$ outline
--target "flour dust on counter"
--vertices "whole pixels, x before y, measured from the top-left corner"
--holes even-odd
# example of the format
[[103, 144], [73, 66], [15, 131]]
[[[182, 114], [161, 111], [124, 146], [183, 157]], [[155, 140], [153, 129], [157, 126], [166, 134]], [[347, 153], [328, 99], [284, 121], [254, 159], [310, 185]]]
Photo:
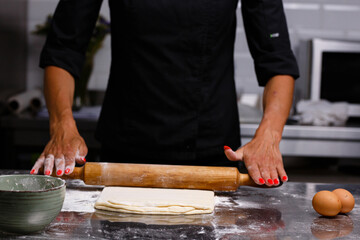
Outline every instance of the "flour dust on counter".
[[76, 179], [70, 179], [66, 181], [66, 186], [67, 188], [64, 202], [61, 212], [76, 212], [91, 213], [95, 212], [94, 205], [96, 201], [100, 195], [103, 186], [93, 185], [86, 185], [82, 180]]
[[66, 192], [65, 198], [63, 206], [61, 210], [63, 212], [80, 212], [91, 213], [95, 212], [94, 205], [96, 201], [100, 195], [101, 192], [96, 190], [94, 191], [87, 191], [75, 189], [68, 189]]

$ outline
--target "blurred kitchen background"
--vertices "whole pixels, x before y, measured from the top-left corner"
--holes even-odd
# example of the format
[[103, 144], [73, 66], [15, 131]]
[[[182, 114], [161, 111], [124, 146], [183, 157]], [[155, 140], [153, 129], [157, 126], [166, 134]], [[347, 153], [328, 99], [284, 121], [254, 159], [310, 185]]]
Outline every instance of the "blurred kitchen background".
[[[42, 88], [42, 70], [38, 66], [40, 52], [45, 40], [44, 36], [32, 34], [35, 29], [36, 25], [44, 23], [46, 17], [54, 11], [58, 1], [54, 0], [0, 0], [0, 145], [0, 169], [8, 168], [29, 169], [48, 139], [46, 113], [39, 117], [27, 109], [20, 113], [10, 113], [7, 100], [12, 96], [24, 92]], [[340, 126], [316, 126], [296, 124], [296, 119], [290, 119], [289, 124], [284, 132], [286, 141], [281, 147], [290, 180], [307, 181], [327, 181], [360, 182], [358, 175], [360, 168], [360, 122], [358, 117], [347, 119], [345, 123]], [[360, 0], [284, 0], [284, 6], [287, 19], [292, 46], [303, 74], [296, 84], [294, 109], [291, 114], [296, 114], [296, 103], [301, 100], [309, 99], [309, 75], [307, 71], [312, 60], [307, 57], [310, 50], [309, 43], [311, 39], [316, 38], [360, 42]], [[256, 124], [261, 116], [261, 94], [263, 89], [258, 87], [251, 57], [246, 43], [239, 3], [237, 34], [235, 46], [236, 86], [241, 114], [242, 126], [242, 137], [244, 142], [248, 141], [255, 130]], [[80, 116], [78, 122], [80, 131], [87, 140], [90, 149], [88, 160], [97, 162], [98, 144], [94, 139], [92, 135], [96, 121], [97, 106], [101, 104], [103, 93], [106, 87], [110, 64], [110, 36], [106, 36], [102, 49], [95, 56], [95, 66], [88, 85], [90, 95], [95, 110], [84, 110], [84, 115]], [[101, 15], [109, 19], [108, 2], [104, 0], [101, 11]], [[43, 100], [39, 99], [38, 105], [43, 106]]]

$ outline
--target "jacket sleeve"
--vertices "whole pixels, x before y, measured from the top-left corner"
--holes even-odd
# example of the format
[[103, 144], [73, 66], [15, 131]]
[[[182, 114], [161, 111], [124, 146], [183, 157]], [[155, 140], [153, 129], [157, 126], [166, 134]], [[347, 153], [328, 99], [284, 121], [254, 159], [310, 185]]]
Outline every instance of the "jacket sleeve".
[[51, 24], [50, 30], [40, 56], [40, 67], [55, 66], [62, 68], [67, 71], [76, 79], [78, 79], [85, 59], [86, 50], [93, 32], [99, 13], [102, 2], [102, 0], [60, 0], [55, 11]]
[[256, 75], [260, 86], [265, 86], [270, 78], [276, 75], [292, 75], [295, 79], [299, 77], [299, 72], [296, 60], [291, 48], [287, 26], [282, 0], [241, 0], [241, 8], [248, 46], [254, 61]]

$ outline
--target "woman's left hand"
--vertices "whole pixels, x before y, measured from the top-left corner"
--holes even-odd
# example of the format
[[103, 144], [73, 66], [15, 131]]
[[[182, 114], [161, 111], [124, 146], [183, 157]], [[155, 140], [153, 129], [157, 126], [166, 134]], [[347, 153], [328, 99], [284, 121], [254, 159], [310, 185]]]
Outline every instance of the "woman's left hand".
[[250, 176], [257, 184], [261, 185], [265, 184], [268, 186], [275, 186], [280, 184], [280, 178], [284, 183], [288, 178], [284, 168], [282, 156], [280, 152], [279, 145], [281, 137], [277, 135], [279, 134], [270, 130], [266, 130], [261, 133], [257, 133], [251, 141], [235, 151], [226, 146], [224, 148], [225, 153], [228, 159], [232, 161], [242, 161], [244, 162]]
[[265, 184], [268, 186], [280, 185], [280, 180], [285, 183], [288, 179], [288, 178], [284, 169], [283, 161], [279, 146], [281, 140], [282, 132], [290, 111], [292, 104], [294, 86], [295, 82], [293, 77], [286, 75], [276, 75], [269, 80], [264, 88], [263, 99], [263, 116], [258, 128], [253, 139], [248, 143], [235, 151], [232, 150], [228, 147], [224, 147], [225, 153], [228, 159], [232, 161], [244, 161], [246, 167], [250, 175], [255, 182], [260, 185]]

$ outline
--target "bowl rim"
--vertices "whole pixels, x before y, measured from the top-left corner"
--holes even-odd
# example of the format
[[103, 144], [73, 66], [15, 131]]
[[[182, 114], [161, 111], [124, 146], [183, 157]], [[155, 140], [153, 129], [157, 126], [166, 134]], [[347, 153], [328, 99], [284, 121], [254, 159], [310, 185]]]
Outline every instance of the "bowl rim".
[[11, 193], [34, 193], [45, 192], [54, 191], [62, 188], [66, 185], [66, 181], [63, 179], [55, 177], [43, 175], [39, 175], [21, 174], [9, 174], [7, 175], [0, 175], [0, 178], [4, 177], [19, 176], [24, 176], [28, 177], [31, 176], [45, 178], [53, 178], [57, 179], [61, 181], [61, 185], [59, 186], [48, 189], [40, 190], [6, 190], [0, 189], [0, 193], [6, 193], [4, 192]]

